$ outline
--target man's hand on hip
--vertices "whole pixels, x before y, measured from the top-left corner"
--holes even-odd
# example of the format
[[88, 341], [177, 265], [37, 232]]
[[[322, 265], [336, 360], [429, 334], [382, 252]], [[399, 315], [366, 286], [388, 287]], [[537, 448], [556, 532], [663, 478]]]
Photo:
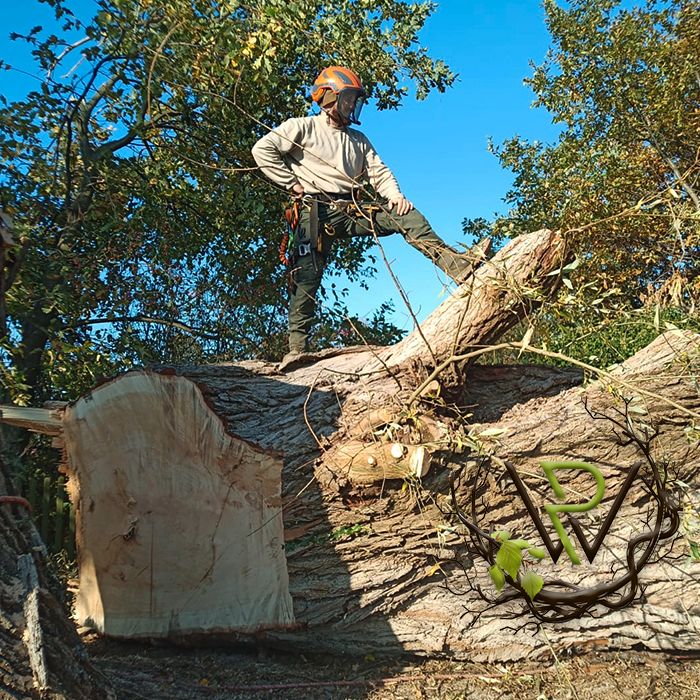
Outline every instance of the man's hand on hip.
[[406, 199], [402, 194], [389, 200], [387, 209], [390, 211], [394, 211], [397, 215], [401, 216], [411, 211], [414, 207], [413, 203]]

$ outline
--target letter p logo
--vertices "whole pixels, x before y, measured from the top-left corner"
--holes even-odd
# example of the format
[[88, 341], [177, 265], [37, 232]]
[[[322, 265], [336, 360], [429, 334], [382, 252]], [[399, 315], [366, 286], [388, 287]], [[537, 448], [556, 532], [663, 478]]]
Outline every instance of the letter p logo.
[[545, 510], [549, 515], [562, 544], [573, 564], [579, 565], [581, 562], [571, 541], [567, 534], [559, 517], [558, 513], [578, 513], [590, 511], [599, 505], [605, 495], [605, 481], [603, 475], [597, 467], [591, 464], [582, 462], [542, 462], [541, 465], [556, 496], [561, 499], [565, 499], [565, 493], [554, 472], [561, 469], [586, 471], [593, 475], [596, 481], [596, 492], [593, 498], [586, 503], [580, 504], [545, 504]]

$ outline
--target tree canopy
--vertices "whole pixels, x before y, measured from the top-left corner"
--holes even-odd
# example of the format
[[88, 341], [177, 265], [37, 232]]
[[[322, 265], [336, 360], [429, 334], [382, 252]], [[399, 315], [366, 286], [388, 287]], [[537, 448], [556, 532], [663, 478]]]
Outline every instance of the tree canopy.
[[684, 0], [649, 4], [649, 8], [620, 9], [618, 0], [577, 0], [564, 10], [550, 0], [545, 4], [553, 46], [545, 63], [537, 68], [529, 82], [536, 94], [536, 105], [545, 107], [563, 128], [558, 143], [549, 146], [515, 137], [496, 150], [504, 166], [514, 169], [516, 180], [506, 199], [514, 206], [508, 218], [498, 223], [518, 232], [522, 226], [545, 224], [569, 230], [571, 245], [591, 256], [589, 268], [597, 274], [602, 270], [612, 285], [629, 286], [629, 292], [638, 296], [645, 285], [663, 281], [675, 271], [690, 273], [692, 283], [698, 271], [689, 269], [699, 253], [698, 220], [700, 205], [697, 190], [700, 148], [700, 15], [697, 3]]
[[[74, 15], [70, 0], [49, 0], [61, 31], [48, 32], [39, 27], [16, 39], [32, 46], [39, 81], [23, 100], [0, 104], [0, 153], [7, 167], [0, 177], [0, 208], [14, 217], [16, 245], [5, 249], [0, 284], [0, 364], [6, 401], [27, 402], [77, 395], [99, 377], [135, 363], [280, 356], [285, 342], [285, 271], [277, 256], [284, 196], [258, 174], [249, 153], [252, 143], [284, 118], [309, 113], [308, 86], [323, 65], [345, 62], [360, 71], [379, 108], [398, 108], [413, 86], [419, 98], [452, 85], [454, 74], [419, 45], [418, 34], [434, 7], [432, 3], [401, 0], [258, 0], [211, 3], [204, 0], [99, 0], [95, 16], [86, 21]], [[516, 136], [492, 150], [516, 178], [506, 197], [510, 212], [491, 221], [465, 222], [467, 232], [488, 230], [504, 238], [546, 226], [563, 230], [579, 266], [546, 323], [569, 342], [636, 308], [658, 310], [674, 307], [693, 314], [700, 294], [700, 72], [700, 14], [696, 0], [656, 0], [631, 8], [615, 0], [546, 1], [545, 9], [553, 46], [529, 80], [539, 105], [562, 127], [558, 142], [546, 145]], [[388, 321], [386, 305], [365, 323], [348, 318], [340, 286], [328, 281], [317, 337], [322, 344], [394, 341], [401, 332]], [[363, 284], [373, 270], [364, 261], [368, 241], [354, 240], [339, 250], [333, 267]]]
[[[0, 154], [8, 167], [0, 177], [0, 208], [14, 217], [16, 245], [6, 251], [0, 298], [0, 353], [5, 399], [20, 402], [71, 396], [93, 384], [97, 377], [134, 362], [279, 356], [285, 340], [285, 272], [278, 258], [283, 196], [257, 174], [249, 150], [256, 139], [285, 118], [309, 113], [308, 87], [324, 64], [347, 63], [360, 72], [379, 108], [398, 108], [412, 84], [419, 98], [448, 87], [456, 77], [444, 63], [429, 56], [416, 37], [432, 10], [432, 3], [397, 0], [255, 0], [212, 3], [205, 0], [99, 0], [96, 16], [85, 22], [72, 13], [70, 0], [49, 0], [63, 33], [47, 33], [40, 26], [15, 39], [31, 44], [40, 81], [22, 100], [0, 105]], [[325, 342], [345, 343], [359, 325], [348, 322], [341, 294], [330, 288], [323, 318]], [[370, 274], [362, 258], [366, 243], [356, 241], [344, 247], [336, 261], [355, 280]], [[394, 337], [399, 331], [386, 321], [386, 306], [363, 327], [369, 335]]]
[[504, 167], [514, 171], [514, 184], [505, 197], [510, 212], [490, 222], [465, 220], [465, 231], [489, 230], [504, 237], [545, 226], [561, 229], [578, 261], [573, 287], [569, 282], [556, 314], [555, 327], [569, 326], [568, 341], [590, 332], [596, 323], [609, 324], [610, 315], [642, 308], [661, 310], [671, 307], [694, 313], [700, 298], [700, 7], [696, 0], [649, 1], [643, 6], [629, 7], [616, 0], [573, 0], [565, 5], [546, 0], [545, 10], [552, 43], [547, 57], [527, 81], [535, 92], [535, 105], [546, 108], [562, 130], [556, 143], [546, 144], [516, 136], [492, 149]]

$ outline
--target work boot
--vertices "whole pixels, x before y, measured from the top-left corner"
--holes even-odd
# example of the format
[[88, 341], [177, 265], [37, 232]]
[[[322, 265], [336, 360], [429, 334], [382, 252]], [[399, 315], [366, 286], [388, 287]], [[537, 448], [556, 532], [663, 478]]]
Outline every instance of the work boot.
[[465, 252], [460, 254], [459, 253], [460, 269], [456, 275], [451, 275], [452, 279], [459, 285], [463, 284], [484, 261], [488, 258], [491, 251], [492, 243], [492, 238], [485, 237]]
[[277, 369], [281, 372], [300, 363], [304, 359], [306, 358], [307, 354], [305, 345], [290, 345], [289, 352], [285, 354], [285, 355], [280, 362]]
[[289, 351], [282, 359], [277, 368], [278, 372], [282, 372], [297, 368], [299, 366], [310, 361], [313, 361], [314, 355], [310, 353], [302, 352], [293, 352]]

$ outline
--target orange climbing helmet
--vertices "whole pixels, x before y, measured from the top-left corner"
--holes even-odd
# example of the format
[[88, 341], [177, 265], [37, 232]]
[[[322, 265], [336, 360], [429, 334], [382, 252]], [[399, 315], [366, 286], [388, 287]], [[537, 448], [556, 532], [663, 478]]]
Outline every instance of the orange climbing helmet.
[[323, 69], [312, 85], [311, 96], [314, 101], [321, 105], [325, 94], [330, 90], [336, 97], [338, 114], [349, 123], [359, 124], [359, 117], [367, 96], [359, 77], [355, 72], [345, 67], [337, 66], [331, 66]]

